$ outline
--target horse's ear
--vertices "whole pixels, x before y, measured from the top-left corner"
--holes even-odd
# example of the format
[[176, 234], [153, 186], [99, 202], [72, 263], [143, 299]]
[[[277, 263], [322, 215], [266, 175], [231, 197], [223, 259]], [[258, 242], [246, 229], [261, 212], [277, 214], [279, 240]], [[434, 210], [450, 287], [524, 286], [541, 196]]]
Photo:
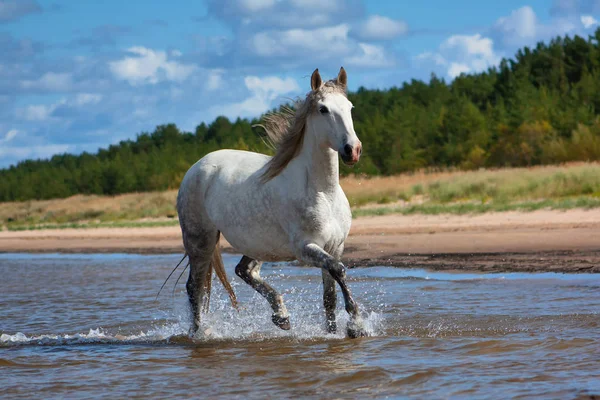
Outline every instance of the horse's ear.
[[336, 79], [338, 85], [342, 86], [345, 90], [346, 89], [347, 83], [347, 74], [344, 68], [342, 66]]
[[312, 73], [311, 80], [311, 88], [313, 91], [317, 90], [321, 87], [322, 83], [322, 80], [318, 70], [318, 68]]

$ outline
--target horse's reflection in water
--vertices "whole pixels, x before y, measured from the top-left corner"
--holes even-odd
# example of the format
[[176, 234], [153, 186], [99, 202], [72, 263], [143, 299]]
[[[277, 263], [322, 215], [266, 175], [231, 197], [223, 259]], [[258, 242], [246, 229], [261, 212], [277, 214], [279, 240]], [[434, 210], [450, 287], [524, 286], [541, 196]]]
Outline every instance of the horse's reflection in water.
[[264, 128], [278, 149], [273, 157], [245, 151], [223, 150], [208, 154], [191, 167], [184, 177], [178, 195], [177, 206], [185, 249], [189, 258], [190, 272], [186, 286], [193, 315], [193, 334], [200, 328], [201, 312], [208, 309], [211, 276], [213, 268], [228, 291], [233, 305], [237, 307], [236, 297], [226, 278], [218, 245], [221, 232], [233, 247], [244, 255], [235, 270], [237, 275], [267, 299], [273, 311], [272, 320], [281, 329], [290, 330], [290, 318], [281, 295], [260, 277], [261, 261], [287, 261], [296, 259], [305, 264], [321, 268], [324, 291], [323, 297], [327, 330], [334, 333], [337, 329], [335, 317], [336, 295], [335, 283], [339, 284], [350, 319], [346, 330], [350, 337], [365, 336], [365, 330], [356, 304], [346, 283], [344, 267], [340, 260], [351, 223], [351, 212], [348, 201], [339, 184], [339, 169], [338, 152], [345, 164], [352, 165], [359, 161], [362, 149], [361, 143], [355, 134], [351, 114], [352, 105], [347, 96], [347, 75], [342, 67], [336, 79], [323, 82], [317, 69], [311, 76], [311, 90], [304, 101], [298, 103], [295, 111], [286, 111], [267, 116]]

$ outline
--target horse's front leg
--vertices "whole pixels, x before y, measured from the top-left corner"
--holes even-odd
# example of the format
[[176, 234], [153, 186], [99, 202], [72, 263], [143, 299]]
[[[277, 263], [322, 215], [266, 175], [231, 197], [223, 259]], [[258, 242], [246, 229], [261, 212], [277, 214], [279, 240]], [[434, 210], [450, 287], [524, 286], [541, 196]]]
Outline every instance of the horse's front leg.
[[348, 336], [353, 338], [366, 336], [366, 332], [364, 328], [362, 320], [359, 314], [358, 307], [351, 294], [346, 282], [346, 275], [344, 265], [322, 249], [321, 247], [313, 243], [308, 243], [303, 246], [300, 252], [299, 259], [306, 264], [321, 268], [329, 272], [331, 276], [339, 285], [343, 295], [345, 304], [345, 308], [350, 316], [350, 320], [347, 329]]
[[328, 333], [336, 333], [337, 329], [335, 310], [336, 309], [337, 297], [335, 285], [335, 281], [330, 274], [326, 269], [322, 269], [323, 291], [323, 302], [325, 310], [326, 320], [326, 328]]

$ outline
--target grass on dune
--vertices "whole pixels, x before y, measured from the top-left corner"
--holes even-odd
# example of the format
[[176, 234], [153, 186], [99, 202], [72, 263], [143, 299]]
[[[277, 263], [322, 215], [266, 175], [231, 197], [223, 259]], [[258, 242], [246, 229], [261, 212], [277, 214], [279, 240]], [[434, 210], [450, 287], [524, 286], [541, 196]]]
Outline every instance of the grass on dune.
[[178, 220], [174, 219], [175, 220], [155, 221], [116, 221], [112, 222], [72, 223], [45, 224], [31, 225], [9, 225], [6, 230], [13, 231], [25, 231], [32, 230], [55, 229], [78, 229], [101, 228], [131, 228], [154, 227], [179, 226]]
[[537, 201], [530, 201], [514, 203], [473, 203], [429, 204], [418, 204], [402, 207], [383, 207], [359, 209], [353, 210], [354, 217], [396, 214], [401, 214], [405, 215], [416, 214], [432, 215], [447, 214], [463, 215], [464, 214], [478, 214], [487, 212], [526, 211], [534, 211], [542, 209], [563, 210], [579, 208], [582, 209], [590, 209], [600, 207], [600, 198], [580, 197], [560, 199], [549, 199]]
[[[341, 183], [352, 207], [354, 216], [381, 215], [392, 213], [409, 214], [439, 214], [443, 213], [460, 214], [518, 210], [531, 211], [544, 208], [559, 209], [600, 207], [600, 163], [574, 163], [569, 165], [473, 171], [450, 171], [436, 172], [426, 171], [387, 177], [364, 177], [352, 176], [341, 179]], [[11, 230], [110, 227], [166, 226], [177, 225], [175, 205], [177, 190], [161, 192], [135, 193], [113, 196], [79, 195], [64, 199], [0, 203], [0, 226]]]
[[438, 172], [429, 173], [421, 172], [409, 175], [401, 175], [389, 177], [379, 177], [367, 179], [354, 177], [343, 180], [342, 184], [353, 208], [373, 203], [385, 204], [397, 201], [409, 201], [421, 196], [425, 202], [444, 204], [454, 202], [464, 202], [475, 201], [482, 202], [507, 203], [578, 196], [600, 197], [600, 163], [576, 163], [571, 165], [472, 171]]
[[89, 227], [126, 225], [131, 226], [157, 226], [157, 224], [177, 224], [177, 214], [175, 209], [176, 191], [135, 193], [113, 196], [79, 195], [64, 199], [18, 202], [0, 203], [0, 224], [9, 229], [32, 229], [36, 227], [52, 228], [75, 227], [82, 225]]

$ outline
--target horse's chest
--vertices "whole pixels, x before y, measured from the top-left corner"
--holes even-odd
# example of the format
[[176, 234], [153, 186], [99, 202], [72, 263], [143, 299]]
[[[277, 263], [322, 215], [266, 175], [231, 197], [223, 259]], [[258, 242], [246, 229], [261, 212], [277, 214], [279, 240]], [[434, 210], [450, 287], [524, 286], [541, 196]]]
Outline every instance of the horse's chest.
[[305, 206], [301, 211], [302, 231], [318, 240], [322, 245], [327, 247], [331, 246], [336, 247], [343, 243], [349, 232], [351, 221], [351, 215], [349, 207], [344, 207], [345, 203], [329, 201], [326, 199], [319, 199], [322, 200]]

